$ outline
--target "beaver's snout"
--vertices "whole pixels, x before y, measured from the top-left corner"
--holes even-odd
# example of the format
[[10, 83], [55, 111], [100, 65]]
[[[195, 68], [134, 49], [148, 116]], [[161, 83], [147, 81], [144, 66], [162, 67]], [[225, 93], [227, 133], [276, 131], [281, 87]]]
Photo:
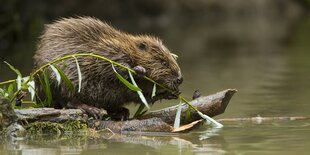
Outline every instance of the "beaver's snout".
[[176, 78], [178, 79], [175, 80], [175, 84], [178, 85], [182, 84], [183, 80], [183, 78], [184, 77], [180, 76]]
[[179, 70], [177, 76], [173, 82], [174, 85], [178, 87], [181, 83], [182, 85], [183, 79], [183, 77], [180, 71]]

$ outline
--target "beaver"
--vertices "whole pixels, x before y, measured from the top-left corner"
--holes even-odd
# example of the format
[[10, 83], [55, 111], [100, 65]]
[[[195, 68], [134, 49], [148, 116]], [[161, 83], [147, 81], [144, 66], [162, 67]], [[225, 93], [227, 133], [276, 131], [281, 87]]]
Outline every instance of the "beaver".
[[[175, 57], [162, 42], [159, 38], [148, 35], [134, 35], [123, 32], [114, 28], [105, 22], [93, 17], [73, 17], [69, 18], [62, 18], [51, 24], [47, 24], [39, 40], [37, 48], [34, 57], [34, 69], [38, 69], [43, 65], [53, 60], [66, 55], [81, 53], [91, 53], [103, 56], [128, 67], [140, 74], [134, 75], [135, 80], [137, 84], [141, 89], [148, 103], [153, 103], [158, 100], [165, 99], [173, 99], [180, 93], [179, 86], [182, 82], [183, 78]], [[122, 106], [129, 103], [141, 104], [142, 103], [137, 93], [127, 88], [117, 77], [111, 65], [111, 63], [94, 57], [76, 57], [78, 61], [82, 75], [82, 83], [80, 93], [76, 90], [70, 91], [63, 80], [59, 86], [55, 76], [49, 67], [47, 73], [49, 76], [50, 86], [53, 98], [53, 104], [55, 108], [78, 108], [97, 119], [101, 108], [105, 109], [112, 119], [128, 119], [129, 113], [128, 109]], [[77, 88], [79, 83], [76, 62], [73, 58], [61, 61], [56, 64], [68, 77]], [[141, 75], [147, 76], [171, 90], [173, 92], [157, 87], [156, 97], [152, 97], [153, 83], [144, 79]], [[130, 80], [127, 70], [120, 67], [114, 66], [118, 73], [122, 75], [125, 79]], [[45, 94], [40, 82], [36, 82], [38, 94]]]

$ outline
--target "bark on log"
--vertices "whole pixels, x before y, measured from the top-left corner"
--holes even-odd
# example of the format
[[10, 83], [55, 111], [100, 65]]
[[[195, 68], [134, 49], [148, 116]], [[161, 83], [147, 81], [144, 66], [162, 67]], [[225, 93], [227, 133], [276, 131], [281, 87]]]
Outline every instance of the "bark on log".
[[[191, 110], [190, 124], [184, 126], [177, 129], [173, 128], [172, 126], [177, 109], [177, 106], [173, 106], [167, 108], [149, 112], [149, 113], [137, 119], [125, 121], [109, 121], [95, 120], [91, 119], [80, 110], [76, 109], [62, 109], [62, 110], [50, 108], [23, 109], [19, 110], [15, 110], [19, 120], [25, 120], [30, 123], [35, 122], [52, 122], [61, 123], [73, 120], [79, 120], [88, 124], [88, 127], [99, 129], [97, 130], [108, 128], [112, 131], [118, 133], [122, 132], [122, 133], [134, 131], [143, 132], [177, 132], [189, 130], [193, 128], [201, 122], [202, 122], [200, 117], [195, 111]], [[208, 96], [200, 97], [190, 102], [194, 106], [200, 111], [205, 114], [209, 115], [211, 117], [221, 114], [224, 112], [231, 98], [236, 91], [235, 89], [228, 89]], [[183, 104], [182, 107], [181, 120], [185, 120], [186, 113], [187, 109], [187, 105]], [[183, 121], [180, 123], [185, 124], [185, 122]]]
[[[229, 102], [233, 95], [236, 91], [235, 89], [228, 89], [208, 96], [203, 96], [189, 102], [201, 112], [211, 117], [224, 113], [225, 110]], [[170, 107], [163, 109], [153, 111], [139, 118], [139, 119], [143, 119], [156, 117], [160, 118], [165, 122], [171, 125], [174, 123], [175, 114], [176, 114], [178, 107], [178, 105]], [[181, 122], [181, 124], [186, 124], [185, 120], [186, 114], [187, 108], [188, 110], [188, 105], [184, 103], [182, 103]], [[197, 112], [192, 109], [191, 108], [190, 114], [190, 118], [188, 122], [192, 122], [201, 119], [201, 118]]]

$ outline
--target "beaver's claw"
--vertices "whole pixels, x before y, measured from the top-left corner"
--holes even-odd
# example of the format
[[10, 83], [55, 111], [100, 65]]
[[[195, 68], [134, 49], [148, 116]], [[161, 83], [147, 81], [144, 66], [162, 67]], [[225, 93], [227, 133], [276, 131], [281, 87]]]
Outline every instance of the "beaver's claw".
[[88, 115], [94, 117], [94, 119], [100, 119], [101, 115], [99, 114], [101, 114], [101, 110], [99, 108], [92, 106], [79, 102], [70, 102], [67, 104], [67, 108], [70, 108], [79, 109]]

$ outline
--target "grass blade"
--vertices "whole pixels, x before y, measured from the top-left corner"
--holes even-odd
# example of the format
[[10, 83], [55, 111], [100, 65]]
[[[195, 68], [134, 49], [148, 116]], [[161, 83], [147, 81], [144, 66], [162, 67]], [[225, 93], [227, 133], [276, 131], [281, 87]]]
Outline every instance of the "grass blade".
[[8, 62], [4, 61], [4, 63], [8, 65], [10, 69], [14, 71], [18, 76], [22, 77], [21, 73], [20, 72], [20, 71], [10, 64]]
[[0, 89], [0, 95], [1, 97], [5, 97], [5, 92], [1, 87]]
[[49, 65], [52, 70], [54, 73], [56, 77], [56, 79], [58, 83], [59, 86], [61, 82], [61, 76], [57, 69], [52, 65]]
[[46, 71], [43, 71], [44, 81], [45, 89], [45, 93], [47, 98], [47, 102], [48, 106], [51, 106], [52, 100], [52, 95], [50, 86], [50, 82], [47, 74]]
[[74, 57], [76, 63], [78, 75], [79, 84], [78, 85], [78, 91], [80, 94], [82, 82], [82, 76], [80, 68], [78, 61], [76, 57]]
[[[141, 91], [137, 91], [138, 94], [142, 102], [143, 104], [144, 102], [144, 106], [145, 105], [147, 109], [151, 109], [150, 108], [142, 92]], [[130, 71], [128, 71], [130, 78], [134, 86], [138, 87]]]
[[180, 96], [178, 97], [184, 102], [191, 108], [197, 112], [200, 116], [201, 117], [207, 121], [207, 123], [208, 123], [214, 126], [214, 127], [221, 128], [223, 127], [223, 125], [210, 117], [202, 113], [196, 108], [191, 105], [191, 103], [190, 103], [184, 98]]
[[63, 80], [69, 89], [70, 91], [74, 91], [74, 86], [72, 82], [65, 74], [58, 66], [54, 65], [54, 66], [57, 70]]
[[8, 89], [7, 93], [8, 91], [8, 94], [12, 94], [14, 90], [14, 85], [11, 83], [8, 87], [7, 91]]
[[16, 81], [17, 86], [17, 90], [20, 90], [21, 88], [22, 83], [22, 79], [21, 76], [18, 75]]
[[176, 114], [174, 124], [174, 128], [179, 128], [180, 126], [180, 120], [182, 108], [182, 103], [181, 105], [182, 101], [180, 100]]
[[192, 109], [188, 106], [186, 113], [185, 122], [188, 123], [190, 119], [190, 114], [191, 116], [190, 109]]
[[22, 82], [21, 84], [22, 80], [21, 82], [22, 78], [22, 73], [21, 75], [20, 71], [10, 64], [8, 62], [4, 61], [5, 64], [9, 66], [9, 68], [17, 74], [16, 85], [17, 83], [17, 90], [20, 90], [21, 88]]
[[196, 112], [201, 116], [201, 117], [207, 121], [207, 123], [212, 125], [217, 128], [221, 128], [224, 126], [222, 124], [216, 121], [212, 118], [204, 114], [199, 111]]
[[142, 91], [139, 87], [133, 84], [132, 84], [124, 78], [118, 73], [114, 67], [113, 63], [112, 66], [112, 67], [114, 71], [115, 72], [118, 79], [125, 85], [130, 89], [134, 91]]
[[6, 91], [5, 89], [0, 88], [0, 96], [5, 98], [9, 96], [9, 95]]
[[154, 84], [151, 97], [152, 98], [156, 96], [156, 84], [154, 82]]
[[28, 91], [30, 92], [31, 97], [31, 101], [33, 101], [36, 93], [35, 90], [35, 82], [32, 80], [27, 83], [28, 87]]
[[140, 104], [139, 108], [137, 110], [134, 115], [134, 118], [142, 115], [142, 113], [141, 115], [143, 108], [144, 110], [145, 105], [144, 104]]

